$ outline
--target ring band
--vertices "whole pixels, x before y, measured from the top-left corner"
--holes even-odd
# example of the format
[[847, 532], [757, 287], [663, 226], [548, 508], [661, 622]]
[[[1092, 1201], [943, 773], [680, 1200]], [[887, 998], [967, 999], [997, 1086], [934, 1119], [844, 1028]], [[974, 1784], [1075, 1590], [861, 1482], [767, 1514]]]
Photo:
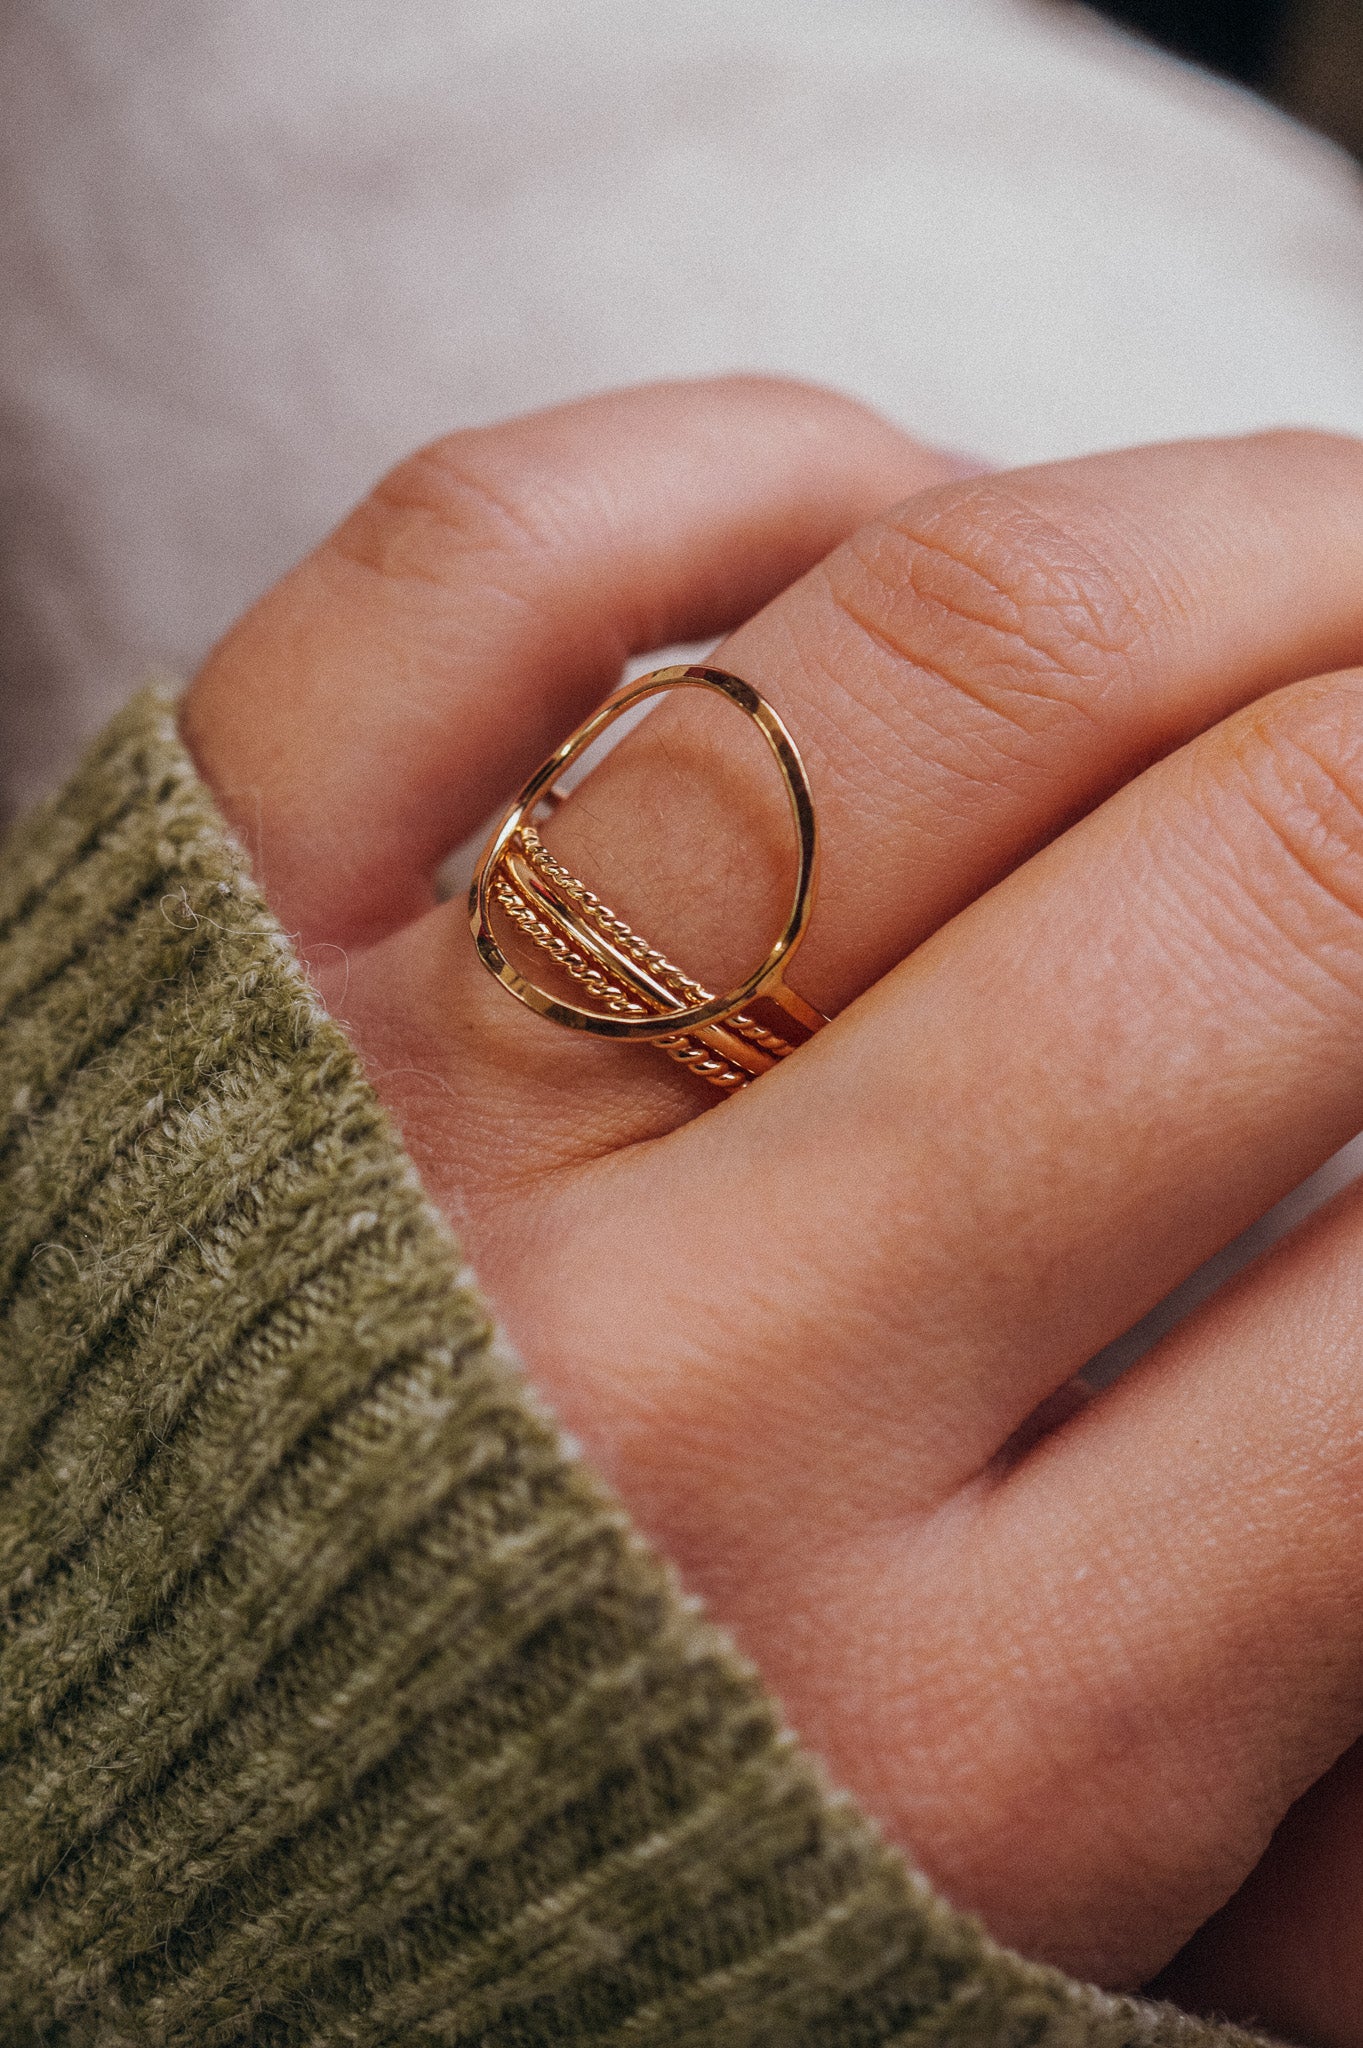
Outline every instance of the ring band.
[[[726, 1092], [745, 1085], [786, 1057], [829, 1020], [786, 986], [784, 973], [809, 924], [817, 885], [818, 847], [813, 801], [802, 758], [780, 716], [752, 686], [726, 671], [695, 665], [662, 668], [617, 692], [548, 758], [504, 814], [485, 849], [469, 893], [470, 924], [479, 955], [490, 972], [526, 1007], [564, 1026], [602, 1036], [643, 1040]], [[615, 720], [646, 699], [679, 688], [704, 688], [729, 700], [759, 728], [778, 767], [794, 824], [799, 858], [792, 904], [783, 929], [760, 967], [726, 996], [715, 996], [637, 934], [545, 848], [532, 820], [540, 806], [561, 800], [556, 781]], [[594, 1010], [560, 999], [519, 972], [506, 957], [492, 924], [494, 904], [509, 924], [602, 1007]]]

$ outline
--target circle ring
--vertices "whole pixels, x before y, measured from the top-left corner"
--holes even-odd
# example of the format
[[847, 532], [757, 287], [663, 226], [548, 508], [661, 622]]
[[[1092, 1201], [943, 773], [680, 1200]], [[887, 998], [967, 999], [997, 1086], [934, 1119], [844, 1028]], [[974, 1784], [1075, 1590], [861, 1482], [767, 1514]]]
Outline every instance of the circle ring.
[[[504, 814], [480, 860], [469, 894], [470, 928], [483, 964], [514, 997], [535, 1013], [565, 1027], [612, 1039], [646, 1041], [722, 1022], [782, 982], [785, 966], [805, 934], [812, 913], [817, 882], [818, 844], [812, 794], [799, 750], [780, 716], [752, 685], [726, 671], [697, 664], [662, 667], [616, 692], [549, 756]], [[730, 993], [685, 1009], [639, 1018], [613, 1018], [555, 999], [519, 973], [506, 958], [492, 929], [489, 895], [492, 877], [508, 844], [557, 779], [609, 726], [636, 704], [679, 688], [706, 688], [730, 701], [757, 726], [777, 764], [797, 836], [798, 862], [792, 905], [780, 934], [762, 964]]]

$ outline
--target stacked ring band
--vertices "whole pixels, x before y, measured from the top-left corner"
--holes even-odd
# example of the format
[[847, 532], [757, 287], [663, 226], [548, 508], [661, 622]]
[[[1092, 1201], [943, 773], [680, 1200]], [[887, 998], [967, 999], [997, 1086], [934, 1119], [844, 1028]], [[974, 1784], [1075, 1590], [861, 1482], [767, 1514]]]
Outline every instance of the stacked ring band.
[[[505, 988], [526, 1006], [561, 1025], [602, 1036], [643, 1040], [721, 1090], [741, 1088], [794, 1051], [828, 1020], [785, 985], [784, 973], [809, 924], [817, 881], [817, 835], [808, 778], [794, 742], [779, 716], [752, 686], [722, 670], [688, 665], [660, 669], [616, 693], [543, 764], [504, 815], [485, 850], [470, 892], [470, 922], [480, 958]], [[716, 996], [648, 943], [547, 851], [532, 820], [539, 807], [557, 799], [556, 780], [617, 718], [646, 699], [680, 687], [716, 691], [748, 716], [763, 735], [780, 771], [797, 839], [798, 861], [792, 904], [784, 927], [762, 965], [726, 996]], [[596, 1007], [561, 1000], [520, 973], [506, 957], [493, 925], [493, 906], [525, 941], [545, 955]]]

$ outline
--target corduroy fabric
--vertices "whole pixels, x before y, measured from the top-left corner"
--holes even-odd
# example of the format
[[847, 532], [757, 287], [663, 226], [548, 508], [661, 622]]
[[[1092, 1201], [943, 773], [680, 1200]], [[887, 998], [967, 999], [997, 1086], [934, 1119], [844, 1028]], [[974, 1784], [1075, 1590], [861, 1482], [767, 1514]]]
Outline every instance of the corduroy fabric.
[[0, 860], [0, 2043], [214, 2048], [433, 2043], [499, 2048], [591, 2042], [612, 2048], [911, 2048], [1193, 2048], [1251, 2037], [1077, 1985], [1007, 1954], [933, 1896], [786, 1736], [754, 1677], [696, 1611], [535, 1409], [340, 1033], [322, 1014], [178, 744], [166, 703], [147, 694], [118, 719], [62, 799], [19, 829]]

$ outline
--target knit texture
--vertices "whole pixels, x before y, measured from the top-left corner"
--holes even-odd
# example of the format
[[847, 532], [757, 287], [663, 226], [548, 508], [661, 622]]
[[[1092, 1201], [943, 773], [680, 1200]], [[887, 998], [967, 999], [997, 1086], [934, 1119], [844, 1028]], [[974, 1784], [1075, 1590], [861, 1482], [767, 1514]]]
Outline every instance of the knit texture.
[[187, 2044], [658, 2048], [910, 2048], [1189, 2048], [1251, 2037], [1086, 1989], [1007, 1954], [933, 1896], [790, 1741], [753, 1675], [677, 1590], [608, 1494], [568, 1456], [532, 1403], [341, 1034], [321, 1012], [177, 742], [168, 706], [148, 694], [117, 720], [64, 797], [18, 831], [0, 863], [0, 2043]]

